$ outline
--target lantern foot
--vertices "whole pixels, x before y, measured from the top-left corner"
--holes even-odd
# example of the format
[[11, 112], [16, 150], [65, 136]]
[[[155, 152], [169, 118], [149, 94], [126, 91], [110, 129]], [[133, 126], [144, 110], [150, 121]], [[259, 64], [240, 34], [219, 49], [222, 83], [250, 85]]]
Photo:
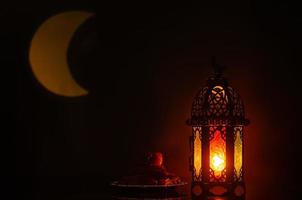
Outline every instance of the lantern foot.
[[243, 182], [238, 183], [234, 184], [232, 191], [233, 200], [234, 199], [243, 199], [245, 198], [246, 190], [245, 183]]
[[192, 200], [216, 200], [220, 199], [227, 200], [244, 200], [246, 191], [245, 189], [245, 185], [243, 182], [239, 183], [227, 184], [216, 184], [197, 182], [193, 182], [191, 186], [191, 196]]

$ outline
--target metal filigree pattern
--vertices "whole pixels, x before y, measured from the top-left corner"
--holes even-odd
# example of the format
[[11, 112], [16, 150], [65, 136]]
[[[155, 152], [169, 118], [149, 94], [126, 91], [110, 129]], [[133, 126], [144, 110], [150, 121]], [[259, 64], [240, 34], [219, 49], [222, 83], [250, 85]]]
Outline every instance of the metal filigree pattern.
[[205, 87], [201, 89], [200, 89], [195, 98], [194, 99], [192, 109], [192, 118], [194, 115], [194, 118], [202, 118], [203, 116], [203, 107], [205, 100], [205, 95], [208, 89], [209, 88]]
[[230, 94], [232, 98], [233, 104], [232, 114], [234, 117], [243, 118], [244, 118], [244, 107], [241, 99], [239, 95], [232, 87], [228, 87], [228, 91]]
[[243, 181], [243, 168], [241, 167], [238, 174], [240, 175], [238, 177], [237, 172], [235, 168], [234, 169], [234, 181], [237, 182]]
[[191, 116], [191, 118], [186, 122], [190, 125], [202, 125], [209, 124], [210, 121], [216, 120], [225, 121], [226, 123], [243, 124], [248, 123], [244, 116], [244, 107], [241, 99], [239, 95], [233, 88], [229, 86], [219, 85], [215, 85], [210, 87], [206, 86], [199, 90], [193, 101]]
[[226, 141], [226, 126], [210, 126], [209, 129], [209, 140], [211, 141], [214, 137], [214, 133], [218, 130], [220, 133], [223, 140]]
[[207, 116], [212, 116], [219, 117], [225, 115], [223, 116], [228, 116], [229, 114], [229, 109], [227, 109], [228, 103], [228, 97], [223, 87], [221, 86], [216, 86], [214, 87], [213, 87], [208, 98], [208, 106], [207, 113], [206, 111]]
[[210, 167], [209, 172], [209, 181], [212, 182], [217, 182], [219, 183], [226, 182], [226, 169], [223, 170], [221, 174], [222, 175], [218, 177], [214, 175], [214, 169], [213, 171]]

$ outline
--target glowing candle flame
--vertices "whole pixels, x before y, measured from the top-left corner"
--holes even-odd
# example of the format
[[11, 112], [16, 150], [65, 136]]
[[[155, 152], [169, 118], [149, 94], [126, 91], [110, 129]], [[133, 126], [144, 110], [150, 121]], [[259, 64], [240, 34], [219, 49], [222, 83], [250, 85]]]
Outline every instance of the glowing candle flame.
[[226, 145], [224, 140], [222, 139], [220, 131], [217, 130], [214, 134], [214, 138], [211, 140], [210, 147], [210, 166], [211, 168], [214, 172], [214, 176], [218, 179], [221, 175], [226, 166]]
[[212, 160], [211, 160], [214, 172], [221, 172], [225, 167], [225, 161], [223, 157], [218, 155], [216, 155], [212, 157]]

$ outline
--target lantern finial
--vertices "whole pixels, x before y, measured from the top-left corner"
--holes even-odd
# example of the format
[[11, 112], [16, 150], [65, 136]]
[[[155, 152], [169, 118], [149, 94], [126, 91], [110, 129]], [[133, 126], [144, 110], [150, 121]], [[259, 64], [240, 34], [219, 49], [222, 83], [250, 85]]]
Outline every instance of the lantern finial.
[[217, 78], [221, 77], [223, 72], [226, 68], [226, 67], [225, 65], [221, 65], [216, 63], [216, 58], [214, 55], [212, 58], [212, 65], [214, 72], [215, 77]]

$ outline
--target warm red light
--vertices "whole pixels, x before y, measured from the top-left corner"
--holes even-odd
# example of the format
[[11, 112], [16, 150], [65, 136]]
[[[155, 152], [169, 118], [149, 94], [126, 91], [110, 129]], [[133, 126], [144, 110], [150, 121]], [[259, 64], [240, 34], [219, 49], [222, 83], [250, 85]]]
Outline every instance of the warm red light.
[[214, 134], [214, 136], [210, 143], [210, 167], [214, 172], [214, 176], [218, 179], [221, 175], [226, 166], [226, 144], [224, 140], [223, 140], [221, 136], [221, 132], [218, 130], [216, 130]]

